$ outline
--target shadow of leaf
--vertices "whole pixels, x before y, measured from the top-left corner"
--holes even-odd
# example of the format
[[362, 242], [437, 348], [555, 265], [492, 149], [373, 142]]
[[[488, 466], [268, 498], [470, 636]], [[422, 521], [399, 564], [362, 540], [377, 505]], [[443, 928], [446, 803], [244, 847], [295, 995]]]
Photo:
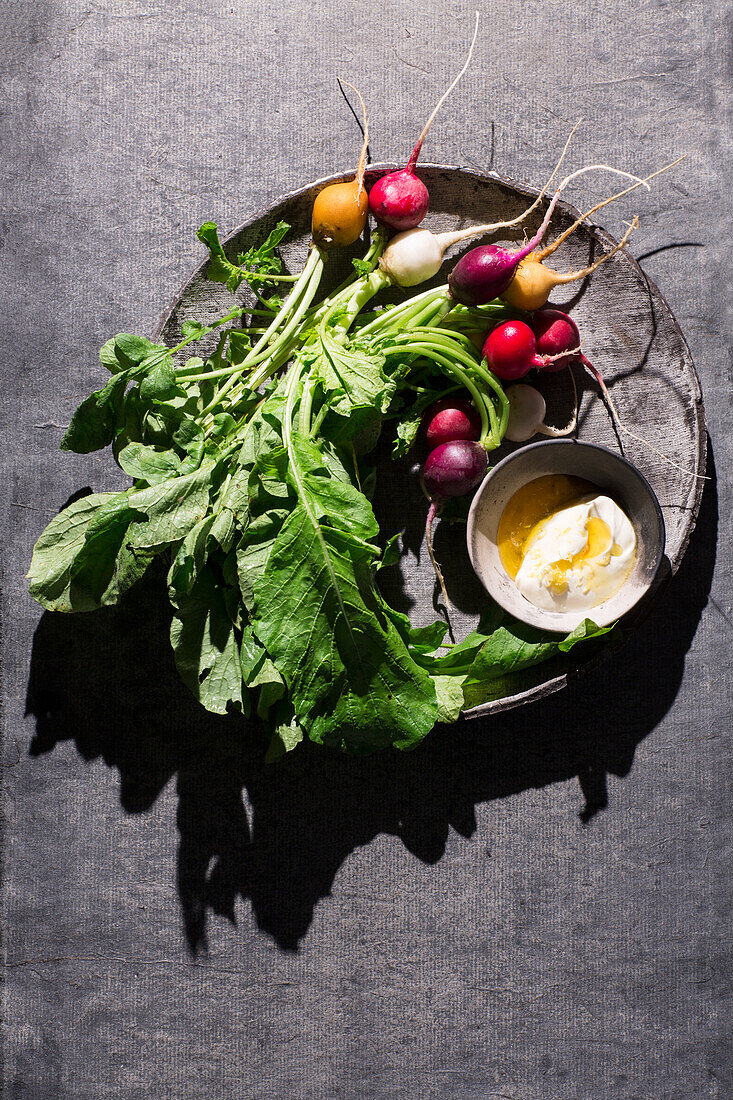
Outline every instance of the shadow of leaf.
[[[308, 929], [317, 901], [328, 895], [338, 869], [351, 852], [383, 833], [397, 836], [418, 859], [431, 864], [442, 858], [450, 828], [468, 838], [475, 831], [475, 805], [577, 777], [585, 801], [579, 812], [586, 822], [607, 805], [606, 775], [627, 775], [638, 743], [653, 730], [676, 699], [686, 656], [707, 599], [715, 560], [717, 502], [714, 477], [706, 485], [698, 522], [682, 565], [658, 606], [618, 650], [599, 665], [572, 678], [567, 690], [519, 710], [438, 729], [410, 755], [390, 752], [354, 759], [306, 742], [278, 765], [264, 765], [265, 731], [239, 717], [217, 717], [204, 712], [178, 681], [167, 636], [170, 615], [161, 572], [153, 570], [117, 607], [85, 615], [44, 614], [35, 633], [26, 710], [36, 718], [36, 730], [30, 750], [37, 757], [72, 739], [84, 760], [101, 759], [119, 771], [121, 804], [129, 813], [147, 812], [173, 775], [177, 780], [179, 833], [178, 888], [187, 938], [193, 952], [205, 948], [207, 915], [210, 910], [235, 922], [235, 901], [248, 898], [258, 925], [285, 950], [295, 950]], [[711, 450], [708, 473], [714, 475]]]

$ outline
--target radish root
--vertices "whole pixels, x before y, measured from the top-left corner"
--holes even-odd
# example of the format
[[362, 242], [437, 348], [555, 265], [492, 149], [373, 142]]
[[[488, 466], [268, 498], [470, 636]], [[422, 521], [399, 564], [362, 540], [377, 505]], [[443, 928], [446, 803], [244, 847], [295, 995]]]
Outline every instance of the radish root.
[[686, 158], [686, 154], [627, 188], [603, 200], [584, 213], [567, 229], [562, 233], [550, 244], [535, 254], [535, 259], [541, 262], [549, 256], [586, 220], [603, 207], [635, 190], [642, 185], [648, 185], [649, 181], [672, 168]]
[[368, 116], [366, 107], [362, 95], [354, 85], [347, 81], [342, 82], [353, 91], [357, 97], [361, 107], [363, 119], [363, 143], [358, 165], [355, 179], [358, 185], [357, 191], [361, 191], [363, 187], [366, 167], [366, 163], [369, 138]]
[[426, 543], [430, 560], [439, 583], [442, 594], [446, 603], [447, 611], [452, 610], [452, 604], [448, 596], [442, 572], [434, 554], [432, 542], [432, 525], [435, 518], [439, 513], [440, 509], [440, 503], [431, 502], [427, 518], [425, 532]]
[[638, 227], [639, 221], [638, 216], [634, 216], [626, 231], [620, 241], [609, 251], [601, 256], [598, 260], [582, 269], [561, 274], [555, 272], [556, 285], [561, 285], [587, 277], [597, 270], [600, 266], [613, 256], [625, 246], [633, 231]]
[[470, 63], [472, 56], [477, 36], [480, 16], [476, 10], [474, 31], [467, 58], [461, 70], [439, 100], [425, 125], [411, 154], [406, 166], [407, 172], [414, 172], [422, 147], [431, 125], [445, 100], [450, 94], [465, 73]]
[[610, 411], [617, 429], [636, 441], [641, 443], [671, 466], [690, 476], [700, 480], [711, 480], [707, 475], [698, 474], [675, 462], [644, 438], [634, 433], [623, 424], [609, 391], [599, 371], [582, 353], [578, 359], [593, 376], [600, 388]]
[[[567, 176], [556, 188], [540, 227], [531, 240], [522, 247], [517, 255], [523, 258], [535, 249], [543, 239], [551, 220], [556, 205], [565, 187], [579, 176], [589, 171], [602, 170], [637, 181], [637, 186], [643, 185], [649, 187], [643, 180], [631, 173], [603, 164], [593, 164], [579, 169]], [[487, 224], [454, 231], [437, 234], [436, 239], [442, 252], [458, 243], [498, 229], [516, 224], [524, 220], [535, 207], [545, 193], [546, 187], [540, 194], [534, 204], [521, 215], [512, 221]]]

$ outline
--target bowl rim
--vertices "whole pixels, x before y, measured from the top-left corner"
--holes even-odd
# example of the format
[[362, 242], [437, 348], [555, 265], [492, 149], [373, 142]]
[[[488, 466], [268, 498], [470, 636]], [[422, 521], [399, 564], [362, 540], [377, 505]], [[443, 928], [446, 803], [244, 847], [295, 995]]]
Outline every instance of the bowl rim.
[[[661, 506], [654, 490], [641, 470], [624, 455], [600, 444], [569, 438], [541, 440], [518, 448], [502, 459], [490, 469], [476, 490], [470, 507], [466, 528], [466, 541], [468, 554], [473, 570], [489, 596], [507, 612], [526, 624], [557, 634], [569, 631], [570, 627], [546, 624], [540, 627], [537, 621], [548, 615], [555, 616], [563, 612], [548, 612], [528, 602], [528, 607], [532, 608], [533, 621], [524, 618], [513, 609], [508, 608], [496, 594], [489, 590], [475, 564], [473, 549], [479, 503], [487, 487], [494, 477], [513, 462], [529, 453], [548, 448], [570, 447], [600, 452], [606, 461], [616, 462], [625, 467], [637, 479], [652, 505], [657, 523], [657, 548], [652, 570], [645, 582], [637, 587], [635, 598], [622, 614], [613, 618], [611, 622], [621, 621], [632, 611], [651, 588], [663, 562], [666, 543], [666, 528]], [[587, 617], [593, 619], [592, 607]], [[597, 625], [606, 626], [610, 623], [602, 622]], [[532, 480], [531, 476], [524, 484]]]

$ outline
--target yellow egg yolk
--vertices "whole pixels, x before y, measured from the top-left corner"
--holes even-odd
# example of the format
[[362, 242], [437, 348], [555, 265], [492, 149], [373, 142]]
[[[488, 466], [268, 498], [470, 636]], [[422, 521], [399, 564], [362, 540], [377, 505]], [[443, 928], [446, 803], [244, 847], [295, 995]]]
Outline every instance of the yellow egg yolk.
[[[537, 478], [525, 485], [512, 496], [505, 507], [499, 522], [498, 535], [498, 548], [502, 564], [511, 578], [515, 579], [523, 560], [525, 547], [538, 524], [566, 506], [589, 494], [597, 491], [597, 487], [583, 479], [567, 475], [553, 474]], [[594, 546], [602, 545], [603, 532], [595, 529], [598, 524], [605, 529], [606, 544], [611, 541], [609, 527], [601, 520], [589, 517], [589, 545], [580, 553], [591, 557], [589, 546], [592, 538]], [[567, 569], [573, 563], [567, 562]], [[591, 522], [594, 527], [591, 535]]]

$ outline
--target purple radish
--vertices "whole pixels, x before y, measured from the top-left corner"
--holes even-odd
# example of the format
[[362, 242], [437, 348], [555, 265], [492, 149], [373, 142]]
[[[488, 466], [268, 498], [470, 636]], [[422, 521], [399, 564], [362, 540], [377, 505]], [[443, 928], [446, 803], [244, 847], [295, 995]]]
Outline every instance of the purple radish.
[[369, 193], [369, 209], [377, 221], [390, 228], [399, 231], [408, 230], [418, 226], [428, 212], [429, 198], [427, 187], [415, 174], [416, 164], [431, 125], [443, 103], [465, 72], [471, 60], [478, 30], [479, 16], [477, 11], [473, 38], [465, 64], [436, 105], [422, 132], [404, 169], [386, 174], [376, 182]]
[[564, 188], [573, 180], [585, 172], [601, 169], [636, 180], [648, 188], [648, 184], [629, 173], [603, 165], [592, 165], [578, 170], [565, 178], [556, 189], [541, 225], [534, 237], [520, 249], [514, 250], [493, 244], [479, 246], [471, 250], [460, 259], [449, 276], [448, 283], [451, 295], [458, 302], [471, 306], [485, 304], [497, 298], [508, 288], [521, 262], [533, 252], [541, 242], [548, 227], [556, 204]]
[[434, 554], [432, 542], [432, 524], [445, 498], [465, 496], [473, 491], [484, 477], [488, 469], [488, 453], [481, 443], [469, 440], [456, 440], [440, 444], [428, 455], [422, 473], [422, 485], [431, 502], [426, 522], [425, 535], [429, 556], [447, 606], [451, 607], [443, 576]]

